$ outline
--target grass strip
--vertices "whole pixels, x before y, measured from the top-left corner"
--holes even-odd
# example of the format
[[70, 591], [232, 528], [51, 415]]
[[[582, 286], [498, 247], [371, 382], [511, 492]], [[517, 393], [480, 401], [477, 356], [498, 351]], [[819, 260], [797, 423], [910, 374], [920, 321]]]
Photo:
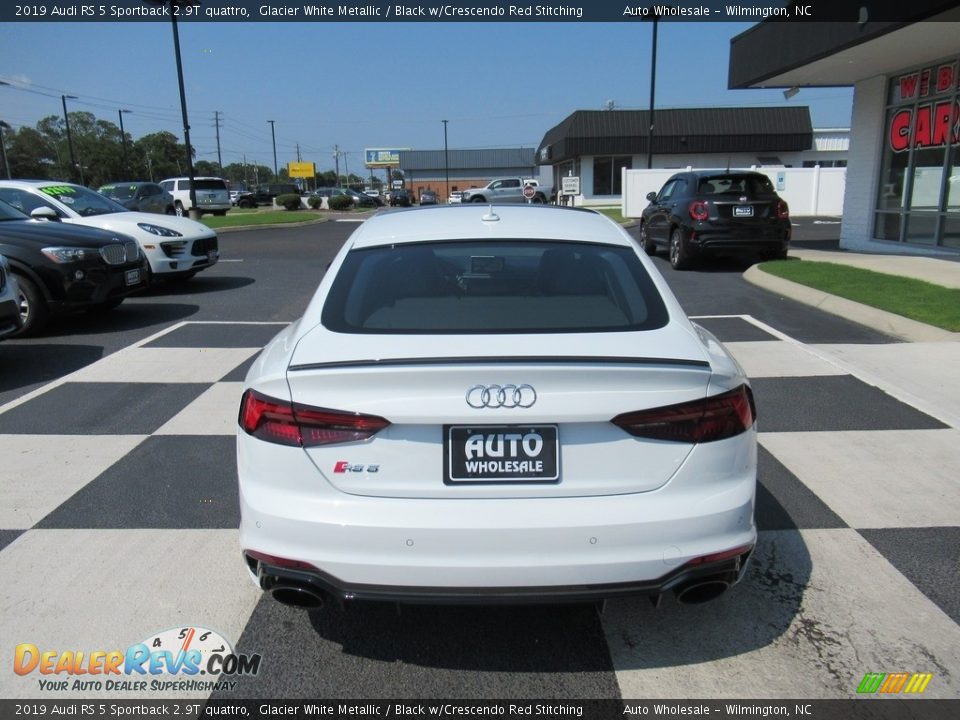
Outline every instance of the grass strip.
[[822, 291], [946, 330], [956, 332], [960, 331], [960, 289], [953, 289], [911, 278], [887, 274], [840, 264], [824, 262], [787, 260], [761, 263], [758, 267], [764, 272]]
[[274, 211], [270, 210], [264, 211], [237, 209], [233, 209], [225, 216], [218, 216], [204, 215], [201, 222], [211, 228], [216, 229], [229, 227], [252, 226], [293, 223], [321, 219], [322, 215], [313, 211], [292, 211], [280, 210]]
[[629, 220], [633, 220], [633, 218], [625, 218], [621, 213], [621, 208], [615, 207], [599, 207], [595, 208], [592, 208], [605, 215], [617, 223], [622, 224]]

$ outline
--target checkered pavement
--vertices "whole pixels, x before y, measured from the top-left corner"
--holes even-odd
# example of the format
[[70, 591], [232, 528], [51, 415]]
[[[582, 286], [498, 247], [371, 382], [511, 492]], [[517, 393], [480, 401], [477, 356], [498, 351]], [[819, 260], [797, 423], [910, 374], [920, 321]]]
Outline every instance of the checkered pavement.
[[[0, 407], [0, 651], [9, 658], [0, 676], [0, 698], [40, 697], [36, 674], [23, 678], [9, 671], [13, 646], [26, 641], [47, 649], [121, 650], [164, 629], [194, 625], [213, 629], [235, 642], [237, 651], [263, 655], [262, 673], [242, 680], [231, 698], [444, 697], [512, 698], [851, 697], [865, 672], [932, 672], [925, 697], [960, 698], [960, 481], [960, 431], [950, 418], [912, 406], [895, 387], [877, 387], [826, 346], [806, 346], [747, 316], [698, 318], [728, 346], [754, 381], [760, 428], [757, 550], [747, 580], [721, 599], [698, 607], [667, 602], [657, 611], [644, 598], [608, 602], [601, 614], [592, 606], [495, 608], [365, 606], [307, 612], [278, 605], [254, 588], [241, 565], [237, 540], [238, 510], [233, 437], [242, 378], [259, 350], [283, 323], [181, 323]], [[63, 698], [103, 694], [67, 692]]]

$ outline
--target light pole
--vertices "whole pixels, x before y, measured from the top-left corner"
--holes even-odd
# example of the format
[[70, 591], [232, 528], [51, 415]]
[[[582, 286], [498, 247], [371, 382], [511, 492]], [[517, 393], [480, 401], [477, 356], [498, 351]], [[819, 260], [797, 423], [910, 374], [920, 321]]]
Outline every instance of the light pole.
[[0, 119], [0, 159], [5, 169], [6, 178], [11, 180], [11, 173], [7, 158], [5, 147], [5, 142], [3, 136], [3, 129], [11, 129], [11, 126]]
[[123, 114], [132, 112], [131, 110], [125, 109], [118, 109], [119, 124], [121, 133], [122, 151], [122, 164], [124, 173], [128, 172], [127, 157], [127, 152], [125, 132], [123, 122]]
[[652, 40], [651, 63], [650, 94], [648, 117], [649, 115], [647, 162], [647, 169], [651, 169], [653, 160], [654, 115], [656, 72], [657, 50], [659, 12], [656, 6], [652, 6], [649, 8], [652, 25]]
[[[70, 161], [70, 168], [69, 179], [73, 181], [77, 166], [72, 139], [66, 103], [66, 99], [78, 99], [77, 96], [69, 95], [61, 95], [65, 125]], [[83, 177], [82, 168], [80, 168], [81, 185], [83, 183]]]
[[446, 187], [445, 194], [445, 201], [449, 199], [450, 192], [449, 181], [449, 172], [448, 149], [448, 139], [447, 132], [448, 120], [444, 119], [442, 121], [444, 128], [444, 150], [445, 172], [445, 183]]
[[196, 205], [196, 194], [194, 178], [194, 168], [192, 158], [192, 149], [189, 134], [189, 125], [184, 85], [178, 28], [174, 6], [188, 7], [200, 5], [199, 0], [142, 0], [148, 4], [157, 5], [168, 5], [172, 28], [174, 43], [175, 57], [183, 126], [189, 184], [189, 190], [190, 206], [189, 213], [192, 218], [199, 219], [200, 213]]
[[272, 144], [273, 148], [274, 170], [274, 176], [275, 182], [279, 180], [278, 174], [278, 170], [276, 150], [275, 133], [274, 120], [269, 120], [267, 121], [271, 126]]

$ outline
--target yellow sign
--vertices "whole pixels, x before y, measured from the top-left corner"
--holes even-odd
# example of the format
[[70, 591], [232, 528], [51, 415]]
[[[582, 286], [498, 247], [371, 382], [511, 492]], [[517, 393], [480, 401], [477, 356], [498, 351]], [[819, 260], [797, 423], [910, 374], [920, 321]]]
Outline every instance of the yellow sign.
[[315, 163], [311, 162], [290, 162], [288, 165], [288, 176], [292, 178], [313, 178], [316, 176]]

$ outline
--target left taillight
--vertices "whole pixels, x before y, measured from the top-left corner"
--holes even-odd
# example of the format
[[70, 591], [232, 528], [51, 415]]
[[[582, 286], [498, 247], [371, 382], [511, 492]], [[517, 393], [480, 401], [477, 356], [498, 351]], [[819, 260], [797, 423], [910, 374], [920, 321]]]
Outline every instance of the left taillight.
[[674, 442], [701, 443], [725, 439], [741, 434], [752, 426], [757, 417], [751, 389], [746, 385], [741, 385], [733, 390], [705, 399], [618, 415], [610, 421], [633, 436]]
[[789, 208], [787, 203], [783, 200], [779, 200], [777, 206], [777, 219], [789, 219]]
[[249, 389], [242, 396], [239, 414], [239, 424], [246, 433], [261, 440], [278, 444], [299, 447], [310, 447], [365, 440], [391, 424], [386, 419], [376, 416], [322, 408], [317, 408], [276, 399]]

